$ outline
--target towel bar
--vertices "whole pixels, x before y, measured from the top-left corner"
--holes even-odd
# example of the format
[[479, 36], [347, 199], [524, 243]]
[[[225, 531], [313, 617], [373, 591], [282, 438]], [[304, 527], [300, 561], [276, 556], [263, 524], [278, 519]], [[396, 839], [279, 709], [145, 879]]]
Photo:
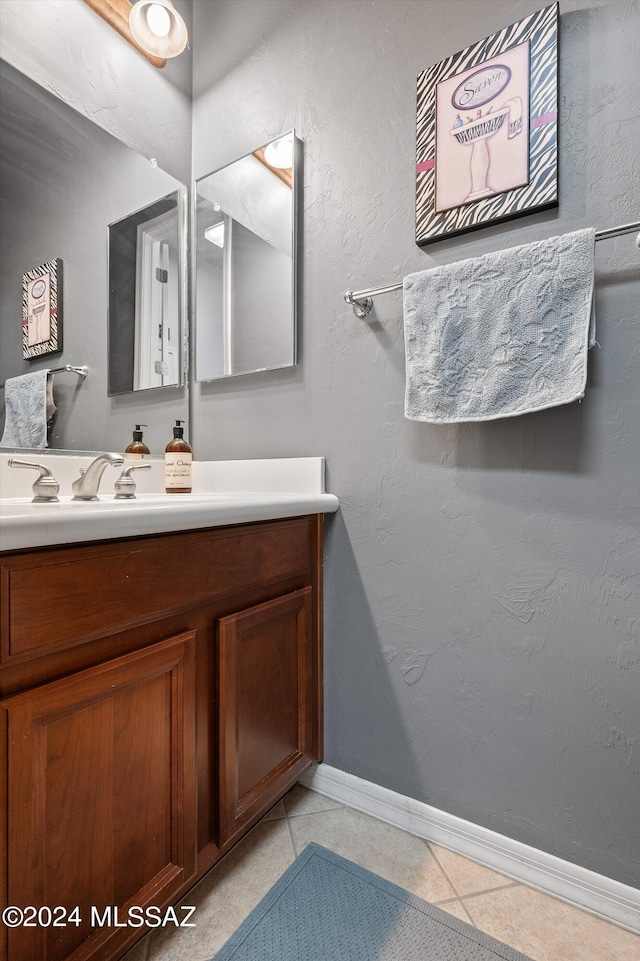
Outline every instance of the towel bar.
[[49, 371], [53, 374], [67, 371], [75, 373], [83, 379], [87, 376], [88, 372], [88, 367], [84, 366], [64, 365], [63, 367], [55, 368]]
[[[365, 318], [373, 306], [373, 297], [404, 288], [402, 282], [389, 285], [357, 291], [345, 291], [344, 296], [345, 302], [353, 307], [354, 312], [358, 318]], [[595, 232], [595, 241], [609, 239], [640, 230], [640, 221]], [[636, 240], [636, 244], [640, 249], [640, 232]]]
[[[65, 365], [61, 367], [50, 369], [48, 373], [54, 374], [64, 372], [71, 372], [75, 373], [83, 379], [88, 375], [88, 366], [83, 366]], [[6, 382], [0, 383], [0, 389], [4, 388]]]

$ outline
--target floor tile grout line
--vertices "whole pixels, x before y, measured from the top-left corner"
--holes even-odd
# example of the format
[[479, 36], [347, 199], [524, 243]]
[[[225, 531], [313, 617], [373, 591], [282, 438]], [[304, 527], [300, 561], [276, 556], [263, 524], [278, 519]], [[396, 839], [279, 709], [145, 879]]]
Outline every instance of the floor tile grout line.
[[343, 809], [344, 806], [340, 805], [336, 805], [335, 807], [329, 808], [325, 808], [314, 811], [305, 811], [297, 813], [293, 812], [289, 813], [288, 810], [285, 816], [293, 818], [296, 817], [303, 817], [320, 814], [326, 813], [337, 810]]
[[[449, 875], [448, 875], [436, 853], [432, 848], [430, 844], [424, 840], [435, 859], [456, 893], [457, 897], [461, 899], [488, 893], [520, 885], [521, 882], [513, 880], [507, 881], [503, 884], [499, 884], [488, 888], [462, 894], [458, 890]], [[463, 855], [459, 855], [474, 864], [479, 863], [467, 858]], [[478, 866], [483, 867], [483, 865]]]
[[[514, 880], [513, 882], [484, 890], [471, 892], [459, 896], [461, 900], [465, 900], [482, 896], [487, 894], [494, 893], [516, 887], [528, 888], [528, 886]], [[553, 900], [560, 901], [557, 898]], [[530, 888], [528, 890], [536, 890]]]
[[297, 858], [298, 854], [297, 848], [294, 840], [288, 815], [286, 815], [286, 823], [288, 832], [294, 855], [294, 859]]
[[436, 854], [427, 840], [423, 839], [426, 846], [435, 862], [441, 871], [441, 872], [453, 890], [457, 898], [459, 899], [460, 895], [455, 885], [444, 868]]
[[474, 925], [475, 926], [479, 928], [480, 927], [478, 923], [474, 919], [473, 915], [467, 906], [461, 898], [461, 904], [466, 913], [471, 919], [471, 920]]
[[[456, 894], [456, 899], [450, 899], [459, 901], [464, 913], [467, 915], [474, 927], [478, 927], [465, 903], [464, 899], [503, 890], [519, 885], [519, 882], [513, 881], [493, 887], [466, 894], [461, 894], [452, 879], [446, 871], [436, 853], [426, 839], [424, 839], [429, 850], [447, 880]], [[437, 902], [441, 904], [445, 902]]]
[[432, 904], [439, 907], [445, 905], [457, 902], [462, 899], [458, 896], [453, 897], [439, 900], [427, 899], [422, 900], [428, 900]]
[[440, 869], [442, 873], [456, 894], [456, 898], [452, 899], [450, 903], [454, 902], [460, 905], [463, 913], [468, 919], [470, 924], [477, 928], [476, 922], [472, 917], [470, 913], [466, 908], [459, 893], [457, 888], [441, 863], [432, 847], [426, 839], [423, 839], [431, 855]]
[[468, 917], [469, 921], [474, 927], [478, 928], [478, 926], [471, 914], [466, 907], [463, 901], [462, 902], [461, 898], [459, 902], [463, 912]]
[[472, 918], [470, 913], [466, 908], [461, 897], [457, 897], [439, 901], [429, 901], [429, 903], [446, 911], [448, 906], [455, 904], [458, 904], [461, 908], [464, 914], [469, 918], [469, 922], [475, 927], [477, 927], [476, 923]]

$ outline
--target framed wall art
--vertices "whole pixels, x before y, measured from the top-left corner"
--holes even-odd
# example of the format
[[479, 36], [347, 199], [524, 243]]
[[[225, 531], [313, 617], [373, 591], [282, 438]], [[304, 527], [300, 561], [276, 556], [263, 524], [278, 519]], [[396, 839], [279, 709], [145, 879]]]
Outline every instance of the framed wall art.
[[30, 359], [57, 352], [62, 350], [62, 261], [57, 258], [26, 272], [23, 276], [23, 313], [22, 322], [23, 358]]
[[416, 218], [416, 242], [421, 246], [450, 236], [558, 205], [558, 134], [558, 65], [557, 61], [559, 5], [555, 3], [419, 73], [417, 81]]

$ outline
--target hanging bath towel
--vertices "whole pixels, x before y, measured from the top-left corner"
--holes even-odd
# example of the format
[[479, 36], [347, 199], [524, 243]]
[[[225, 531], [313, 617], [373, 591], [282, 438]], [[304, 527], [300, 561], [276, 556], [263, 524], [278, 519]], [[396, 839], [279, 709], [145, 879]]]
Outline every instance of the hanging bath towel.
[[5, 426], [0, 446], [22, 448], [47, 448], [47, 425], [56, 409], [53, 399], [52, 376], [49, 370], [45, 369], [7, 379], [5, 386]]
[[406, 363], [405, 415], [408, 419], [436, 423], [479, 421], [515, 416], [576, 401], [584, 396], [587, 376], [587, 349], [595, 343], [595, 321], [593, 299], [595, 229], [591, 228], [409, 275], [404, 279], [404, 320]]

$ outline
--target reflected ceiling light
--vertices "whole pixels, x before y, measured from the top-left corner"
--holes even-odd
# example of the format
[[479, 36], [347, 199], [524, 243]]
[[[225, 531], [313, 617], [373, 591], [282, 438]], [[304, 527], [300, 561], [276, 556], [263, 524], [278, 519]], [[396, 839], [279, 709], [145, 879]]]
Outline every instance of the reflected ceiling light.
[[82, 0], [151, 63], [158, 68], [163, 68], [168, 58], [176, 56], [184, 49], [188, 41], [188, 33], [184, 20], [175, 9], [171, 0], [142, 0], [134, 4], [127, 0]]
[[291, 136], [286, 136], [267, 145], [264, 152], [264, 156], [267, 163], [273, 167], [280, 169], [291, 168], [293, 163], [293, 145]]
[[175, 9], [171, 0], [139, 0], [132, 6], [129, 16], [129, 27], [136, 42], [146, 51], [156, 57], [168, 59], [179, 55], [186, 47], [188, 40], [188, 32], [184, 20]]
[[225, 228], [225, 224], [223, 220], [205, 229], [204, 233], [205, 239], [222, 248], [224, 246]]

